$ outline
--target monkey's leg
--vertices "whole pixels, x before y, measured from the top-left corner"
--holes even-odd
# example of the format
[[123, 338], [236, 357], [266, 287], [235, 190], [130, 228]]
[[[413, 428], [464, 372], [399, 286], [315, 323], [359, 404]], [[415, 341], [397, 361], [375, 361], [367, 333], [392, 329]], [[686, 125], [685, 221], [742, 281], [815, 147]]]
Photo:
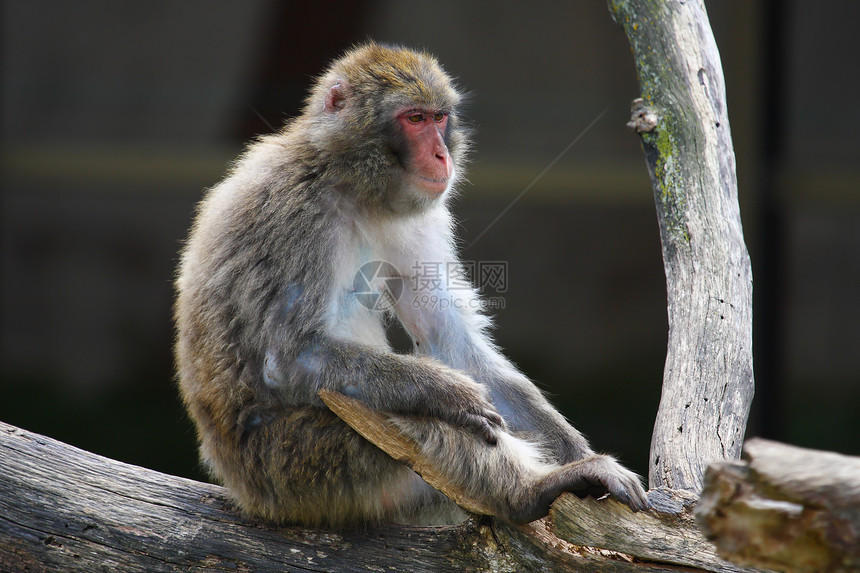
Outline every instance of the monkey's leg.
[[597, 489], [611, 493], [636, 511], [647, 507], [647, 501], [638, 485], [638, 476], [620, 466], [612, 457], [594, 454], [565, 466], [547, 462], [548, 456], [538, 445], [505, 432], [500, 433], [498, 443], [494, 446], [488, 445], [469, 432], [443, 422], [394, 417], [394, 421], [405, 434], [421, 445], [422, 453], [428, 457], [435, 469], [447, 477], [454, 486], [492, 510], [496, 516], [516, 523], [526, 523], [547, 515], [551, 503], [564, 491], [584, 495]]
[[224, 444], [202, 443], [203, 457], [235, 497], [242, 508], [251, 514], [273, 522], [336, 527], [353, 526], [386, 520], [412, 522], [416, 516], [437, 510], [439, 520], [451, 522], [463, 517], [458, 508], [414, 473], [362, 438], [327, 409], [310, 406], [296, 407], [274, 406], [265, 408], [252, 406], [243, 411], [238, 420], [236, 433]]

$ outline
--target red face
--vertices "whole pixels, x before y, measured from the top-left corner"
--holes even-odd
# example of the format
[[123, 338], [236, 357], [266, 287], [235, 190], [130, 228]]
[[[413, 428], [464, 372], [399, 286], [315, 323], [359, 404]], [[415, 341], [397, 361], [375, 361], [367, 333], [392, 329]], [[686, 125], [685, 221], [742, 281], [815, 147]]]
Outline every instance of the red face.
[[439, 111], [413, 108], [399, 114], [397, 120], [407, 141], [410, 152], [410, 176], [415, 184], [429, 194], [437, 196], [443, 193], [448, 186], [454, 171], [453, 163], [444, 140], [449, 114]]

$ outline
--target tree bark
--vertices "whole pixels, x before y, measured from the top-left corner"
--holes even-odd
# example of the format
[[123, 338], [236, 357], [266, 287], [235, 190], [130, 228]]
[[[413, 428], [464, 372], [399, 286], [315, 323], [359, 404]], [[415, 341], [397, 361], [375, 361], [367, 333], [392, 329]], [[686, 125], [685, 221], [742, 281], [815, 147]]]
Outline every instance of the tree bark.
[[721, 556], [737, 563], [799, 573], [860, 571], [860, 458], [800, 448], [753, 438], [744, 445], [744, 462], [713, 463], [706, 474], [704, 491], [695, 513], [704, 532], [715, 541]]
[[661, 400], [652, 437], [649, 473], [650, 486], [700, 491], [705, 468], [712, 461], [738, 459], [754, 389], [752, 362], [752, 277], [750, 260], [744, 243], [737, 196], [735, 163], [726, 108], [724, 83], [719, 56], [702, 0], [609, 0], [610, 13], [624, 29], [633, 50], [642, 97], [635, 102], [630, 126], [640, 134], [656, 202], [667, 285], [669, 336]]

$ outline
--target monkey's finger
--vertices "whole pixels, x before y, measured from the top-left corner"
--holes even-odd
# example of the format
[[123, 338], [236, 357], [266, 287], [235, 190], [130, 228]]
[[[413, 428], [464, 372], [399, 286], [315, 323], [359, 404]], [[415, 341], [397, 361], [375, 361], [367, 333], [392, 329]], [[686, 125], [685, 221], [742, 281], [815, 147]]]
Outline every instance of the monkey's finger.
[[651, 506], [647, 496], [647, 493], [637, 479], [630, 489], [630, 500], [628, 504], [634, 512], [644, 510], [650, 508]]
[[639, 495], [634, 488], [632, 488], [619, 493], [616, 497], [630, 507], [632, 511], [636, 512], [644, 510], [649, 507], [647, 500]]
[[620, 478], [614, 476], [607, 481], [612, 483], [607, 483], [608, 489], [613, 496], [630, 507], [632, 511], [637, 512], [648, 508], [647, 498], [642, 487], [635, 474], [625, 475]]
[[636, 511], [631, 503], [631, 498], [627, 489], [623, 487], [614, 487], [609, 489], [610, 494], [617, 499], [623, 503], [631, 507], [635, 511]]
[[639, 476], [631, 472], [625, 470], [621, 483], [627, 497], [626, 502], [634, 512], [646, 509], [650, 507], [647, 497], [647, 494], [641, 483]]

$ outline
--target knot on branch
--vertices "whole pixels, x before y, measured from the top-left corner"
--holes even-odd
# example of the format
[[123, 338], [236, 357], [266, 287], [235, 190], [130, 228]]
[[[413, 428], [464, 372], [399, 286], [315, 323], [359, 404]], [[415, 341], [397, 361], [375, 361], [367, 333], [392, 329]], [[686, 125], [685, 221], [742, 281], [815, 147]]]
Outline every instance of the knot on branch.
[[629, 128], [639, 133], [651, 132], [657, 125], [659, 118], [656, 112], [651, 108], [646, 106], [642, 98], [637, 98], [633, 100], [631, 107], [631, 120], [625, 125]]

